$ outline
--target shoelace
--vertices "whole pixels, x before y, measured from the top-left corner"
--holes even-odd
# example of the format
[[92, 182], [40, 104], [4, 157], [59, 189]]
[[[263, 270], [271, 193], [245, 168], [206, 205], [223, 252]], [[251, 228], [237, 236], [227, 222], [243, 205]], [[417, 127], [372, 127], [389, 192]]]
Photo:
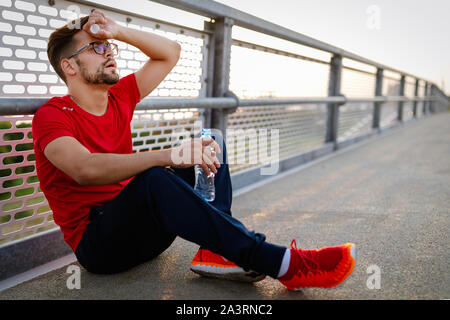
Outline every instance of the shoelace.
[[[297, 248], [296, 239], [294, 238], [291, 242], [291, 248], [295, 250], [294, 251], [301, 259], [303, 263], [309, 271], [313, 272], [316, 270], [318, 271], [320, 268], [319, 263], [315, 260], [307, 256], [307, 254]], [[306, 260], [309, 260], [314, 266], [315, 267], [310, 267]]]

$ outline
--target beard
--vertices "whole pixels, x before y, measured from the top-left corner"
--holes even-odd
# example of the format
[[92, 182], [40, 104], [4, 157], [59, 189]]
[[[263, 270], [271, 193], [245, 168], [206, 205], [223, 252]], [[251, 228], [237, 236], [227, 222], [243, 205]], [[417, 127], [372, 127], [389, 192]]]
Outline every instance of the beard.
[[107, 60], [104, 64], [100, 65], [97, 70], [93, 73], [89, 73], [82, 62], [78, 60], [77, 62], [80, 68], [81, 74], [81, 75], [86, 82], [90, 84], [106, 84], [111, 85], [116, 84], [119, 80], [119, 76], [116, 72], [110, 73], [105, 70], [105, 65], [111, 61], [112, 60]]

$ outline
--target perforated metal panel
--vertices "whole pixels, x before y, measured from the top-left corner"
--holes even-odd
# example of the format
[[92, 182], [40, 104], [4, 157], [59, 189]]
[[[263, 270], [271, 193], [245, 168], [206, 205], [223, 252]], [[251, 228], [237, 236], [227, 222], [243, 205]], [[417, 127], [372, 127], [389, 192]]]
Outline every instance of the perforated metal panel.
[[[296, 153], [304, 151], [321, 146], [324, 141], [325, 133], [326, 105], [308, 105], [277, 106], [247, 107], [238, 108], [236, 112], [228, 116], [228, 130], [234, 134], [232, 136], [227, 135], [227, 147], [230, 167], [230, 172], [237, 172], [249, 168], [268, 163], [267, 159], [274, 156], [276, 151], [280, 160]], [[278, 133], [279, 141], [279, 150], [272, 149], [271, 139]], [[258, 150], [259, 145], [265, 143], [258, 140], [260, 135], [266, 140], [267, 146], [267, 153], [264, 149]], [[269, 157], [261, 159], [259, 156], [260, 152]], [[248, 137], [245, 141], [241, 139], [244, 134]], [[253, 133], [255, 139], [251, 140]]]
[[398, 96], [400, 93], [400, 76], [401, 75], [392, 73], [385, 71], [384, 74], [383, 78], [382, 95], [385, 96]]
[[349, 98], [366, 97], [370, 97], [374, 95], [376, 78], [375, 74], [370, 74], [347, 69], [343, 67], [342, 74], [341, 93]]
[[138, 152], [152, 150], [157, 150], [170, 148], [180, 144], [183, 141], [180, 139], [192, 138], [196, 133], [200, 132], [203, 125], [203, 109], [192, 108], [190, 109], [151, 110], [136, 110], [133, 116], [133, 120], [131, 124], [132, 131], [133, 151]]
[[[398, 109], [398, 102], [388, 102], [382, 104], [380, 115], [380, 128], [388, 127], [397, 123]], [[390, 72], [385, 71], [383, 77], [382, 96], [399, 96], [400, 92], [400, 75]]]
[[[355, 62], [345, 58], [343, 61], [344, 66], [342, 70], [341, 81], [341, 93], [349, 98], [368, 97], [374, 96], [376, 81], [376, 68], [361, 64], [355, 65]], [[359, 135], [371, 131], [372, 127], [373, 113], [374, 103], [349, 103], [339, 107], [338, 132], [338, 141], [342, 141]]]
[[[228, 131], [233, 134], [227, 136], [227, 145], [230, 172], [233, 173], [268, 163], [276, 157], [280, 160], [296, 153], [303, 152], [322, 145], [325, 137], [326, 113], [326, 105], [303, 104], [302, 105], [241, 107], [228, 116]], [[329, 64], [315, 56], [307, 56], [271, 48], [234, 39], [231, 52], [230, 73], [230, 79], [229, 88], [240, 98], [245, 99], [269, 97], [327, 96]], [[277, 136], [278, 144], [274, 143], [273, 149], [271, 140]]]
[[25, 237], [37, 232], [47, 230], [56, 226], [54, 223], [50, 208], [46, 199], [39, 187], [39, 183], [35, 167], [35, 160], [31, 130], [31, 126], [32, 116], [16, 116], [12, 117], [0, 117], [0, 132], [1, 136], [0, 155], [1, 166], [0, 175], [0, 182], [1, 186], [0, 197], [0, 244], [13, 240]]
[[373, 113], [373, 103], [349, 103], [339, 107], [338, 139], [338, 141], [342, 141], [356, 136], [371, 131], [372, 127]]

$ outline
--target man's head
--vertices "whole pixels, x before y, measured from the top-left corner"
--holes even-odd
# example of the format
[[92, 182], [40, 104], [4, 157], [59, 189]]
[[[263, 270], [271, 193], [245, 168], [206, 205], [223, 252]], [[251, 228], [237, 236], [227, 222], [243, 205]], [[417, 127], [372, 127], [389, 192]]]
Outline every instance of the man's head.
[[[80, 81], [90, 84], [102, 84], [111, 85], [117, 83], [119, 79], [114, 58], [114, 54], [110, 47], [104, 46], [107, 41], [94, 38], [90, 34], [83, 30], [83, 26], [87, 23], [89, 17], [87, 16], [78, 21], [74, 21], [56, 30], [50, 35], [47, 48], [47, 52], [49, 60], [56, 72], [66, 84]], [[74, 25], [80, 26], [80, 29], [73, 28]]]

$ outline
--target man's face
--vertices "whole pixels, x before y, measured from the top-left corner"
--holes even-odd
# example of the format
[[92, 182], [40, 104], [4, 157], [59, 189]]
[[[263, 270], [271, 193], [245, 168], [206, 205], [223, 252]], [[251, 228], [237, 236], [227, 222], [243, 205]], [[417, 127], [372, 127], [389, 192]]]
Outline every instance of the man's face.
[[[79, 68], [79, 74], [82, 80], [89, 84], [102, 84], [113, 85], [119, 81], [119, 75], [117, 72], [116, 64], [113, 52], [109, 49], [102, 55], [95, 52], [92, 46], [73, 57]], [[99, 40], [92, 37], [87, 33], [82, 30], [73, 37], [77, 44], [76, 47], [76, 51], [89, 43], [94, 41], [103, 42], [102, 40]]]

